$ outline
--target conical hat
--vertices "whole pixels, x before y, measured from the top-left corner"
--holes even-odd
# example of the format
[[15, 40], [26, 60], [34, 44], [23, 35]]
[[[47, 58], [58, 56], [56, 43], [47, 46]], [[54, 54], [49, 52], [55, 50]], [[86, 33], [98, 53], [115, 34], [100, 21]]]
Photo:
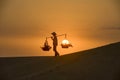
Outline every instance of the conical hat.
[[56, 32], [53, 32], [50, 34], [55, 35], [56, 35]]

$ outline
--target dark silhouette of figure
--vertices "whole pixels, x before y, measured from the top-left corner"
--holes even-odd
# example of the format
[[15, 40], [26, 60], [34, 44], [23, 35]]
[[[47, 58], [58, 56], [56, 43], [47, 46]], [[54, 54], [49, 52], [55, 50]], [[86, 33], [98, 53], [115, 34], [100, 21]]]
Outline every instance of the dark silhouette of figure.
[[52, 33], [50, 33], [54, 36], [50, 38], [53, 40], [53, 51], [55, 52], [55, 56], [59, 56], [59, 54], [57, 50], [58, 40], [56, 35], [58, 35], [54, 32]]

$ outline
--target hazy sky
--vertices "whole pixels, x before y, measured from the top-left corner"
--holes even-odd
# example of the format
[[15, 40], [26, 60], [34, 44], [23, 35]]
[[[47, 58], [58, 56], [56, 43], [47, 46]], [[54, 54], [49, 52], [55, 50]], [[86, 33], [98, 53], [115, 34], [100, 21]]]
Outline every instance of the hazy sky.
[[[59, 51], [61, 55], [65, 54], [79, 51], [99, 46], [113, 42], [115, 42], [120, 41], [120, 1], [118, 0], [0, 0], [0, 56], [39, 56], [50, 55], [54, 55], [53, 51], [47, 52], [43, 52], [40, 48], [43, 44], [46, 36], [51, 36], [51, 32], [55, 31], [58, 34], [62, 34], [67, 33], [68, 35], [67, 37], [69, 41], [70, 40], [74, 47], [66, 50], [60, 47], [60, 43], [64, 37], [59, 37], [59, 42], [58, 51]], [[52, 47], [52, 43], [50, 38], [49, 43]]]

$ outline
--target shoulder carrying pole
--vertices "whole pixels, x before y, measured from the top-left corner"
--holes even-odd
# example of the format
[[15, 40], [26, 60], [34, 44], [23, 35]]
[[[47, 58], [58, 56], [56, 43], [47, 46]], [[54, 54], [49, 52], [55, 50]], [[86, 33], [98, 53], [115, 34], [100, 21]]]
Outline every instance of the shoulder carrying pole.
[[[67, 35], [68, 34], [60, 34], [62, 35], [57, 35], [57, 37], [64, 36], [65, 36], [66, 39]], [[52, 37], [46, 37], [46, 40], [49, 38], [53, 37], [51, 36]]]

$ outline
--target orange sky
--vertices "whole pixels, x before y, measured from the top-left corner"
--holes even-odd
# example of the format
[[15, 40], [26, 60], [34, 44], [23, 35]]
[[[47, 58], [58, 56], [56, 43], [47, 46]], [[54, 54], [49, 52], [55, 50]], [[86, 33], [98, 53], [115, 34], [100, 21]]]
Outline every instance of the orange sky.
[[[51, 34], [50, 33], [54, 31], [58, 34], [62, 34], [67, 33], [67, 37], [69, 41], [70, 40], [74, 47], [72, 48], [66, 49], [66, 50], [61, 48], [60, 44], [63, 38], [65, 37], [59, 37], [59, 43], [58, 50], [60, 53], [62, 55], [79, 51], [99, 46], [113, 42], [120, 41], [120, 10], [119, 1], [117, 0], [1, 0], [0, 11], [0, 56], [49, 56], [54, 55], [53, 51], [47, 52], [43, 52], [40, 48], [40, 46], [42, 46], [46, 36], [51, 36]], [[52, 47], [52, 43], [50, 38], [49, 43]]]

